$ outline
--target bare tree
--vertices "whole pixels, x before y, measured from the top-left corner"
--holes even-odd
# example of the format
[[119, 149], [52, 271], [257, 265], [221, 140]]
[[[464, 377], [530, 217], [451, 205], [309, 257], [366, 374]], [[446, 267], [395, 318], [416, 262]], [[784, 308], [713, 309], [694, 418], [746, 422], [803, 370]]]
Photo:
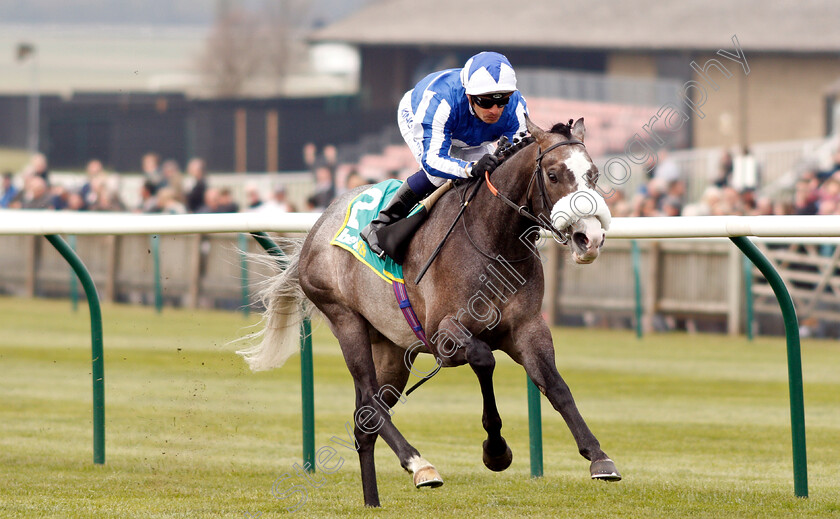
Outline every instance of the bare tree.
[[276, 90], [280, 91], [285, 77], [293, 70], [302, 59], [305, 49], [301, 44], [304, 20], [308, 10], [308, 3], [304, 0], [264, 1], [261, 15], [263, 44], [261, 45], [266, 73], [274, 82]]
[[207, 40], [205, 48], [199, 60], [199, 67], [213, 94], [219, 97], [231, 97], [241, 95], [247, 80], [256, 75], [263, 60], [259, 39], [260, 22], [257, 16], [244, 10], [232, 10], [220, 14]]

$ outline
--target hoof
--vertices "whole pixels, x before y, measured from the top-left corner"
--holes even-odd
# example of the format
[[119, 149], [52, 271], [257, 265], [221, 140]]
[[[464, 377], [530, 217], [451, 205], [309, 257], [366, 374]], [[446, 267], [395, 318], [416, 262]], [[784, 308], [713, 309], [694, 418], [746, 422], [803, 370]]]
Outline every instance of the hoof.
[[487, 468], [492, 471], [499, 472], [506, 470], [512, 464], [512, 451], [504, 440], [501, 441], [504, 443], [505, 450], [503, 454], [493, 456], [488, 453], [487, 446], [488, 442], [486, 439], [483, 443], [483, 462]]
[[590, 468], [591, 478], [604, 481], [620, 481], [622, 478], [615, 465], [611, 459], [610, 458], [591, 462]]
[[443, 480], [435, 468], [431, 465], [415, 470], [413, 477], [416, 488], [428, 487], [432, 488], [436, 488], [443, 485]]

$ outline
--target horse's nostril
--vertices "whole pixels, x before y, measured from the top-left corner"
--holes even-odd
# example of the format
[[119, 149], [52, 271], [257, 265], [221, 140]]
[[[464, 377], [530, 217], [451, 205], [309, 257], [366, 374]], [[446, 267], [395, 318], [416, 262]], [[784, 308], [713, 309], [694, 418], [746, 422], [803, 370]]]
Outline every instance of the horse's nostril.
[[573, 235], [573, 239], [576, 245], [584, 249], [588, 247], [589, 243], [589, 239], [584, 232], [575, 232]]
[[604, 234], [606, 233], [602, 234], [602, 239], [600, 244], [599, 247], [600, 248], [604, 246], [606, 239], [606, 235]]

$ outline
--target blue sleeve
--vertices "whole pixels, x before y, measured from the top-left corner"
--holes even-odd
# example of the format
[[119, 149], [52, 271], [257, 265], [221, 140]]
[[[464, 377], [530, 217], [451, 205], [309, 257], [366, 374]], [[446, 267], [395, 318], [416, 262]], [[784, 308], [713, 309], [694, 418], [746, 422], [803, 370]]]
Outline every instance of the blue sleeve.
[[465, 169], [468, 163], [450, 156], [452, 128], [456, 121], [454, 120], [457, 116], [448, 102], [442, 97], [438, 95], [433, 95], [422, 114], [416, 114], [423, 117], [421, 123], [423, 131], [421, 165], [426, 172], [434, 176], [450, 179], [465, 178], [467, 174]]

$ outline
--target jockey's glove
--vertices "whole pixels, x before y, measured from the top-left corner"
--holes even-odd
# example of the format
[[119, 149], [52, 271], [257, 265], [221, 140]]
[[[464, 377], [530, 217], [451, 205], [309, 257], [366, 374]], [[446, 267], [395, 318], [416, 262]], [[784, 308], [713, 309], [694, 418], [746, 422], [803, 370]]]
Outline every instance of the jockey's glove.
[[497, 147], [495, 151], [494, 150], [494, 155], [498, 157], [504, 157], [505, 153], [513, 144], [509, 141], [507, 137], [503, 135], [499, 138]]
[[492, 174], [500, 162], [500, 159], [495, 155], [488, 153], [481, 157], [477, 162], [473, 164], [470, 175], [474, 177], [483, 176], [485, 172]]

